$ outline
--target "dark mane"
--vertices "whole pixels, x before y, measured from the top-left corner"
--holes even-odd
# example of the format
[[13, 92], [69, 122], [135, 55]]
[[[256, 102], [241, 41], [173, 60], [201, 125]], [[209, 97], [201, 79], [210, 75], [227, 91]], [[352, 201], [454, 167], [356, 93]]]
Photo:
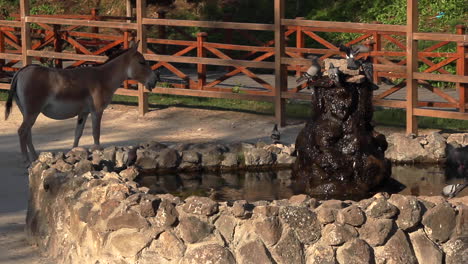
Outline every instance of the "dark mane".
[[122, 55], [131, 49], [132, 48], [127, 48], [129, 49], [122, 50], [120, 49], [114, 52], [109, 53], [111, 54], [105, 54], [109, 57], [108, 58], [104, 63], [104, 64], [107, 63], [112, 60]]

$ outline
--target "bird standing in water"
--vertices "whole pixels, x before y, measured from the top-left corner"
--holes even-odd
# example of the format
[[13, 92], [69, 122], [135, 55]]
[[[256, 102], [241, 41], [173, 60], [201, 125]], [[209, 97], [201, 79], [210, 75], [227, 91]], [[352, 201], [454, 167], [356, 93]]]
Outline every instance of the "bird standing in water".
[[447, 197], [452, 198], [454, 197], [466, 187], [468, 186], [468, 183], [463, 183], [461, 184], [453, 184], [445, 186], [442, 191], [442, 194]]
[[274, 144], [276, 144], [280, 142], [280, 132], [279, 132], [276, 124], [275, 124], [270, 137], [272, 140]]
[[297, 84], [299, 84], [306, 80], [309, 82], [313, 80], [316, 76], [320, 76], [321, 74], [321, 67], [319, 62], [318, 61], [318, 57], [316, 56], [312, 56], [308, 58], [310, 58], [312, 62], [312, 64], [307, 70], [307, 71], [302, 74], [296, 81]]

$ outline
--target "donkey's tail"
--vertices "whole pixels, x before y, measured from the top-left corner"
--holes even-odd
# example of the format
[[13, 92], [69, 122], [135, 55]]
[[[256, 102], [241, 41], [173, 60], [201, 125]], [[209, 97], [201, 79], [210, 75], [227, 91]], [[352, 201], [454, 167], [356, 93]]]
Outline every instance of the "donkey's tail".
[[11, 111], [13, 104], [13, 100], [16, 95], [17, 83], [18, 75], [21, 70], [15, 73], [12, 80], [8, 96], [5, 108], [5, 120], [7, 120], [11, 112]]

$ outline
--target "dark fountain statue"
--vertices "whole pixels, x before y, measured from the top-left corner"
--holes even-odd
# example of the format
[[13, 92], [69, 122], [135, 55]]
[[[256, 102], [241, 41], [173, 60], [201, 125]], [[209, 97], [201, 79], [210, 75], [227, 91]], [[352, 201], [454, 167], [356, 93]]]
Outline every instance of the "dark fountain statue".
[[[293, 168], [293, 176], [303, 192], [324, 197], [330, 196], [344, 198], [368, 195], [370, 190], [380, 184], [391, 175], [391, 163], [385, 158], [384, 153], [387, 147], [387, 143], [384, 135], [376, 133], [371, 122], [373, 115], [372, 94], [374, 89], [378, 88], [372, 81], [371, 76], [367, 76], [372, 68], [372, 64], [366, 60], [349, 61], [351, 49], [345, 51], [349, 60], [335, 60], [335, 62], [343, 65], [339, 68], [351, 69], [355, 68], [354, 75], [346, 74], [329, 62], [325, 61], [329, 65], [328, 76], [322, 76], [317, 61], [313, 60], [311, 68], [298, 81], [306, 79], [312, 90], [312, 115], [305, 127], [299, 134], [296, 140], [296, 149], [297, 159]], [[365, 75], [360, 74], [364, 71]]]

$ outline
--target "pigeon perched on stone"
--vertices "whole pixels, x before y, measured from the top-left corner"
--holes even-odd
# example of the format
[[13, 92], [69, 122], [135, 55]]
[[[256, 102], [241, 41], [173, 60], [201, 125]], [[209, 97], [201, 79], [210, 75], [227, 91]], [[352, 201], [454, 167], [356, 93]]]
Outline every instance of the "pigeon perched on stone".
[[137, 153], [136, 153], [138, 148], [133, 146], [130, 146], [127, 153], [128, 156], [123, 160], [126, 160], [126, 167], [129, 167], [135, 163], [137, 158]]
[[310, 58], [312, 62], [312, 64], [307, 70], [307, 71], [302, 74], [296, 81], [297, 84], [301, 83], [306, 80], [308, 81], [308, 82], [313, 80], [316, 76], [320, 76], [321, 74], [321, 67], [319, 62], [318, 61], [318, 57], [314, 56], [311, 56]]
[[276, 124], [275, 124], [270, 137], [272, 140], [274, 144], [276, 144], [280, 142], [280, 132], [279, 132]]
[[341, 83], [341, 74], [338, 67], [333, 67], [335, 66], [331, 63], [330, 63], [328, 71], [328, 75], [329, 77], [336, 85], [340, 85]]
[[464, 183], [462, 184], [453, 184], [445, 186], [442, 191], [442, 194], [447, 197], [452, 198], [454, 197], [466, 187], [468, 186], [468, 183]]

